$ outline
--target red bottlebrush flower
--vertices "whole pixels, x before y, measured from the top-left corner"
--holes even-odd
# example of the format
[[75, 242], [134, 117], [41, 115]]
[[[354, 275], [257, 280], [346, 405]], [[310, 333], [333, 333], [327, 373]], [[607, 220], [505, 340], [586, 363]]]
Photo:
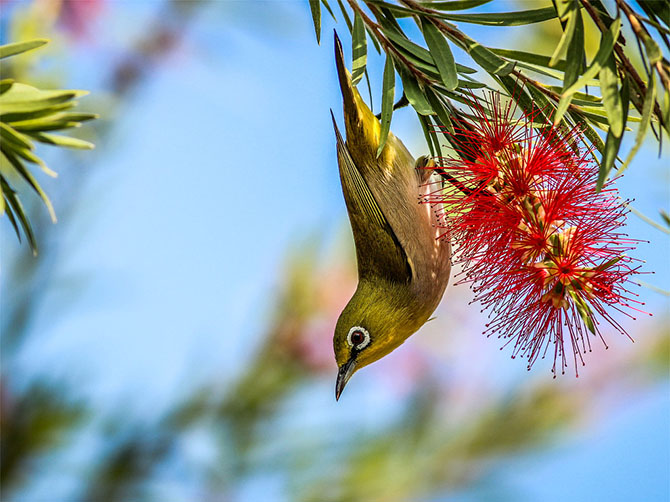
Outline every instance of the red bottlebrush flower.
[[527, 357], [529, 370], [537, 358], [553, 352], [555, 374], [558, 363], [563, 374], [571, 358], [577, 373], [578, 362], [584, 364], [583, 353], [591, 350], [591, 336], [603, 339], [600, 328], [603, 320], [625, 335], [624, 330], [608, 312], [613, 309], [628, 315], [636, 296], [627, 289], [631, 275], [637, 273], [635, 261], [624, 254], [636, 243], [620, 232], [628, 213], [611, 182], [596, 193], [598, 168], [579, 146], [580, 132], [577, 128], [567, 132], [549, 126], [534, 130], [531, 123], [540, 113], [527, 114], [520, 119], [514, 119], [515, 109], [510, 105], [502, 106], [498, 95], [492, 94], [486, 110], [474, 98], [470, 107], [476, 121], [457, 117], [454, 136], [458, 157], [437, 159], [435, 168], [446, 181], [441, 189], [433, 193], [428, 202], [442, 206], [445, 235], [455, 245], [455, 261], [463, 267], [461, 283], [468, 283], [491, 319], [484, 333], [507, 340], [506, 344], [513, 344], [513, 356]]

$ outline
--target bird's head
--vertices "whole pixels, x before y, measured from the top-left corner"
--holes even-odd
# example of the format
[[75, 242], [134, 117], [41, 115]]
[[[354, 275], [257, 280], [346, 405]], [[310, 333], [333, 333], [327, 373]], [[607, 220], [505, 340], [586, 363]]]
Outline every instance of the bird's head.
[[337, 322], [333, 342], [338, 371], [336, 386], [336, 399], [338, 399], [348, 381], [357, 370], [382, 358], [398, 347], [411, 335], [418, 330], [425, 320], [416, 316], [417, 309], [408, 301], [409, 297], [404, 285], [378, 281], [374, 284], [361, 281], [354, 295], [342, 312]]

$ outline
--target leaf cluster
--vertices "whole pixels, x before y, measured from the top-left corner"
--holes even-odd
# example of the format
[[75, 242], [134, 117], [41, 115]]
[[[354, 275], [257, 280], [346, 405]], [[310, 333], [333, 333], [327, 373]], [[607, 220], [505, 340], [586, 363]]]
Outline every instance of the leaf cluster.
[[[40, 143], [76, 149], [91, 149], [94, 145], [86, 141], [52, 132], [78, 127], [84, 122], [96, 118], [95, 114], [73, 112], [77, 104], [75, 99], [88, 93], [80, 90], [42, 90], [7, 78], [0, 81], [0, 174], [0, 215], [6, 214], [20, 241], [22, 229], [34, 254], [37, 250], [36, 240], [20, 194], [16, 187], [20, 183], [25, 182], [42, 200], [50, 214], [52, 221], [56, 221], [55, 211], [47, 195], [34, 175], [33, 171], [36, 167], [53, 178], [57, 176], [35, 152], [35, 143]], [[0, 46], [0, 59], [11, 57], [42, 46], [47, 43], [46, 39], [30, 41]]]
[[[478, 13], [468, 11], [492, 0], [419, 1], [415, 0], [336, 0], [352, 37], [354, 77], [360, 78], [365, 72], [368, 36], [377, 51], [386, 55], [382, 87], [382, 144], [386, 139], [394, 110], [407, 104], [412, 105], [422, 126], [431, 155], [441, 155], [440, 134], [433, 134], [435, 130], [453, 132], [453, 122], [460, 114], [454, 104], [478, 99], [471, 90], [488, 87], [473, 74], [482, 69], [522, 111], [533, 115], [540, 126], [556, 126], [565, 131], [579, 127], [583, 132], [583, 142], [601, 153], [599, 188], [604, 183], [618, 160], [621, 170], [631, 162], [650, 128], [660, 144], [662, 128], [670, 135], [670, 64], [656, 40], [669, 50], [670, 10], [667, 3], [644, 0], [638, 2], [644, 15], [637, 12], [624, 0], [616, 0], [616, 15], [610, 15], [600, 0], [552, 0], [552, 6], [512, 12]], [[560, 22], [563, 33], [552, 56], [500, 47], [487, 47], [469, 36], [456, 25], [520, 26], [552, 20]], [[601, 36], [599, 50], [589, 63], [585, 52], [585, 17], [592, 19]], [[631, 41], [626, 41], [621, 32], [624, 21], [632, 28], [645, 72], [641, 76], [630, 61]], [[638, 123], [635, 145], [622, 163], [618, 156], [624, 134], [631, 122]], [[311, 0], [310, 4], [318, 41], [320, 37], [321, 4], [337, 19], [327, 0]], [[413, 20], [423, 36], [423, 41], [412, 40], [398, 22], [405, 18]], [[474, 67], [457, 64], [451, 47], [460, 48], [469, 55]], [[395, 75], [401, 78], [404, 95], [394, 105]], [[444, 135], [448, 142], [454, 142], [454, 136]], [[591, 94], [591, 90], [598, 88], [600, 96]], [[597, 130], [605, 134], [604, 141]]]

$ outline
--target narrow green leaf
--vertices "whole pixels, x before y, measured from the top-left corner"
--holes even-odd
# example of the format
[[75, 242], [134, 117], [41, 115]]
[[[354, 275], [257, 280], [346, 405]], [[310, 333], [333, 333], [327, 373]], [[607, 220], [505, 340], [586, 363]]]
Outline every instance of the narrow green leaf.
[[374, 34], [370, 29], [370, 28], [366, 26], [366, 30], [372, 42], [375, 49], [378, 54], [381, 54], [381, 49], [379, 44]]
[[450, 1], [426, 1], [422, 2], [426, 7], [437, 10], [450, 11], [465, 10], [483, 5], [492, 1], [493, 0], [454, 0]]
[[448, 43], [440, 31], [431, 22], [424, 19], [421, 22], [421, 26], [424, 36], [425, 41], [429, 48], [434, 61], [446, 88], [450, 90], [455, 90], [458, 85], [458, 76], [454, 58]]
[[597, 53], [588, 69], [583, 73], [579, 79], [564, 91], [563, 95], [572, 94], [585, 85], [587, 81], [595, 77], [611, 55], [620, 31], [621, 23], [621, 19], [615, 19], [609, 30], [602, 34], [600, 46]]
[[0, 122], [0, 136], [3, 140], [8, 142], [21, 148], [32, 150], [33, 146], [29, 139], [26, 136], [15, 130], [11, 127], [3, 122]]
[[483, 69], [489, 73], [501, 76], [507, 75], [512, 71], [514, 67], [513, 63], [505, 60], [495, 54], [490, 50], [480, 44], [476, 41], [464, 35], [464, 41], [465, 49], [468, 53]]
[[3, 59], [12, 56], [40, 47], [48, 43], [49, 41], [45, 39], [37, 39], [29, 41], [9, 44], [0, 46], [0, 59]]
[[649, 64], [653, 65], [662, 60], [663, 56], [662, 52], [660, 48], [653, 39], [643, 32], [642, 35], [642, 40], [645, 47], [645, 51], [649, 60]]
[[3, 209], [2, 216], [6, 213], [11, 224], [18, 238], [19, 242], [21, 242], [21, 238], [20, 231], [17, 224], [16, 219], [14, 215], [11, 207], [7, 199], [3, 193], [0, 197], [2, 198], [2, 203]]
[[321, 0], [321, 1], [331, 16], [334, 21], [337, 22], [337, 19], [327, 0]]
[[524, 25], [546, 21], [557, 17], [555, 9], [552, 7], [543, 8], [523, 11], [511, 12], [487, 13], [461, 14], [440, 14], [440, 18], [452, 21], [492, 26], [515, 26]]
[[353, 25], [350, 16], [341, 0], [337, 0], [341, 11], [345, 20], [345, 22], [347, 26], [350, 33], [353, 31]]
[[561, 13], [561, 19], [563, 22], [567, 21], [567, 23], [562, 36], [549, 62], [549, 67], [555, 67], [569, 46], [574, 36], [578, 21], [578, 15], [579, 11], [574, 0], [567, 4], [565, 3], [556, 5], [561, 5], [568, 6], [566, 11]]
[[352, 81], [353, 85], [357, 85], [365, 73], [367, 60], [367, 38], [364, 23], [361, 17], [358, 13], [355, 13], [352, 37]]
[[[25, 214], [25, 211], [20, 201], [14, 192], [4, 180], [0, 178], [0, 182], [2, 187], [2, 192], [8, 204], [8, 211], [7, 213], [14, 226], [20, 241], [20, 235], [14, 217], [18, 218], [19, 221], [28, 240], [28, 242], [34, 255], [37, 255], [37, 247], [35, 237], [31, 226]], [[13, 215], [9, 212], [13, 210]]]
[[478, 71], [474, 69], [460, 64], [456, 63], [456, 68], [458, 73], [465, 74], [474, 74]]
[[317, 42], [319, 45], [320, 43], [321, 25], [321, 21], [320, 0], [309, 0], [309, 3], [313, 21]]
[[431, 156], [436, 157], [436, 151], [433, 145], [433, 136], [431, 130], [430, 123], [428, 117], [418, 114], [417, 115], [418, 118], [423, 130], [426, 142], [430, 151]]
[[5, 150], [3, 153], [7, 159], [14, 168], [35, 191], [43, 201], [50, 215], [52, 222], [56, 223], [57, 220], [53, 206], [50, 200], [37, 181], [30, 172], [15, 155]]
[[75, 98], [87, 94], [87, 91], [67, 90], [47, 91], [38, 89], [24, 84], [14, 83], [10, 89], [0, 96], [0, 115], [5, 116], [11, 113], [23, 113], [39, 111], [53, 106], [62, 104]]
[[366, 85], [368, 90], [369, 96], [370, 110], [373, 111], [373, 109], [374, 111], [372, 90], [370, 82], [369, 74], [366, 68], [365, 73]]
[[386, 28], [382, 28], [384, 35], [393, 42], [421, 60], [432, 65], [434, 61], [429, 51], [422, 47], [412, 42], [405, 37], [390, 29]]
[[393, 110], [395, 87], [395, 71], [391, 55], [387, 56], [383, 74], [382, 89], [382, 98], [381, 127], [379, 145], [377, 152], [377, 158], [381, 154], [387, 139], [390, 128]]
[[46, 166], [43, 160], [29, 150], [21, 148], [12, 150], [15, 155], [19, 156], [28, 161], [35, 164], [44, 172], [51, 177], [57, 177], [57, 173]]
[[403, 85], [404, 93], [411, 104], [418, 114], [423, 115], [427, 115], [433, 113], [433, 111], [418, 83], [412, 75], [406, 70], [398, 68]]
[[[613, 167], [620, 147], [623, 135], [616, 136], [610, 128], [606, 138], [604, 152], [602, 156], [596, 188], [597, 192], [601, 190]], [[622, 122], [625, 124], [627, 120], [630, 96], [630, 88], [628, 79], [624, 79], [621, 91], [622, 117]]]
[[[608, 125], [609, 130], [609, 122], [607, 112], [603, 110], [603, 108], [587, 106], [583, 106], [579, 109], [586, 117], [590, 118], [594, 118], [594, 120], [600, 120], [603, 124]], [[627, 120], [629, 124], [630, 122], [637, 123], [641, 122], [641, 117], [633, 116], [628, 116]], [[630, 105], [629, 110], [633, 108]], [[630, 128], [625, 128], [626, 130], [630, 130]], [[621, 120], [621, 117], [618, 119]]]
[[618, 86], [618, 80], [614, 55], [612, 53], [600, 70], [599, 79], [602, 97], [604, 106], [612, 132], [616, 136], [621, 136], [624, 125], [621, 121], [622, 117], [621, 101]]
[[448, 112], [445, 105], [440, 97], [430, 90], [427, 89], [426, 96], [433, 110], [436, 114], [438, 120], [436, 121], [442, 130], [446, 129], [448, 131], [453, 133], [454, 131], [453, 125]]
[[521, 68], [529, 70], [539, 74], [547, 76], [553, 78], [562, 82], [565, 76], [559, 71], [542, 67], [535, 65], [530, 64], [519, 61], [515, 61], [515, 65], [517, 68]]
[[478, 89], [487, 88], [491, 89], [486, 84], [470, 80], [459, 79], [458, 82], [458, 86], [457, 84], [458, 89]]
[[574, 83], [578, 79], [579, 75], [583, 72], [585, 63], [585, 34], [583, 18], [581, 11], [577, 9], [573, 15], [575, 22], [575, 27], [574, 32], [567, 49], [567, 57], [564, 75], [563, 89], [565, 89]]
[[610, 130], [607, 134], [605, 144], [605, 150], [602, 157], [596, 189], [597, 191], [601, 190], [610, 173], [615, 161], [621, 141], [621, 137], [617, 138]]
[[12, 127], [19, 131], [37, 131], [56, 130], [79, 126], [81, 122], [99, 118], [96, 114], [62, 112], [47, 116], [34, 119], [30, 119], [10, 122]]
[[[584, 26], [581, 11], [577, 10], [571, 14], [570, 23], [573, 19], [575, 24], [572, 36], [570, 40], [567, 52], [565, 73], [564, 71], [563, 93], [568, 88], [576, 81], [583, 68], [583, 63], [585, 55], [584, 50]], [[564, 94], [559, 101], [554, 119], [554, 125], [559, 122], [568, 108], [572, 98], [572, 94], [565, 96]]]
[[49, 107], [27, 112], [15, 112], [3, 114], [2, 111], [2, 98], [0, 95], [0, 120], [8, 123], [12, 123], [19, 121], [28, 120], [48, 116], [74, 108], [78, 104], [74, 101], [70, 101], [56, 105], [50, 106]]
[[645, 97], [641, 119], [636, 136], [635, 143], [628, 155], [625, 161], [618, 172], [623, 173], [637, 153], [643, 142], [651, 121], [653, 106], [655, 100], [656, 90], [655, 72], [651, 72], [650, 79], [647, 89], [647, 93]]
[[566, 63], [565, 60], [560, 60], [550, 66], [551, 57], [523, 51], [494, 48], [489, 49], [495, 54], [502, 56], [515, 61], [520, 61], [547, 68], [554, 68], [560, 71], [564, 71]]
[[59, 146], [71, 148], [88, 150], [93, 149], [95, 145], [87, 141], [72, 137], [43, 133], [30, 133], [30, 136], [43, 143]]

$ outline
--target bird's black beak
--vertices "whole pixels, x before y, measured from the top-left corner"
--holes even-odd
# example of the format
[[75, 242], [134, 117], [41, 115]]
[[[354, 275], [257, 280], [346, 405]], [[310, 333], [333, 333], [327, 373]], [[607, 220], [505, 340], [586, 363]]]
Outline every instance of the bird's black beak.
[[339, 369], [336, 382], [335, 393], [336, 400], [338, 400], [347, 383], [355, 371], [356, 366], [356, 362], [354, 358], [350, 358], [349, 361], [342, 365]]

